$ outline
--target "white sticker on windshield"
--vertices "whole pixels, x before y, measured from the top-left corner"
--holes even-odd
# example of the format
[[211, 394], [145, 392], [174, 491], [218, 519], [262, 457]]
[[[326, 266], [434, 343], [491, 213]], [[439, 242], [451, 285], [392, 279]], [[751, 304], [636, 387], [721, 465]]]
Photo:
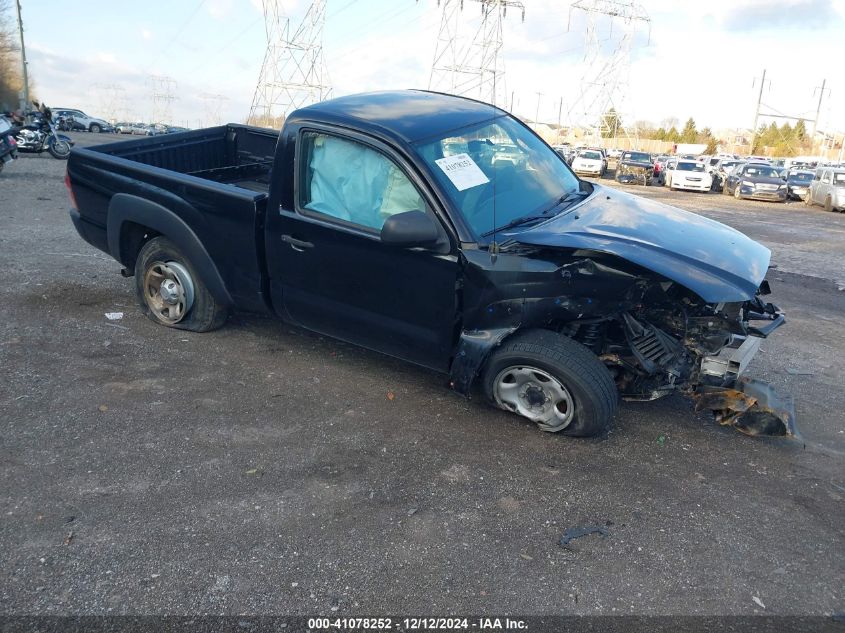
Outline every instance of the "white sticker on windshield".
[[467, 153], [462, 153], [440, 159], [435, 161], [451, 181], [458, 191], [462, 191], [480, 185], [488, 183], [489, 180], [478, 166]]

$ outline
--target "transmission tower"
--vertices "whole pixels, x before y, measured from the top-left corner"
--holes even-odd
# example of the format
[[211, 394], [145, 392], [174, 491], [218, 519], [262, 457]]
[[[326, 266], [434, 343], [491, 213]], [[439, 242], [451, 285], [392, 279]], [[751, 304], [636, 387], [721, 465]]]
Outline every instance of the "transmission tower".
[[[444, 0], [440, 30], [430, 76], [429, 89], [471, 97], [496, 105], [505, 103], [504, 63], [500, 56], [503, 43], [503, 21], [509, 7], [520, 11], [524, 22], [525, 10], [523, 3], [517, 0], [469, 0], [480, 5], [481, 15], [478, 24], [471, 24], [472, 20], [464, 20], [464, 0]], [[469, 32], [473, 33], [472, 38], [466, 37]]]
[[96, 83], [91, 86], [91, 90], [93, 94], [97, 95], [98, 107], [98, 113], [102, 114], [106, 119], [112, 122], [119, 120], [126, 120], [128, 117], [128, 100], [125, 89], [121, 86], [116, 84], [106, 84]]
[[[592, 129], [595, 136], [613, 134], [617, 130], [610, 130], [605, 115], [612, 107], [619, 114], [627, 97], [631, 51], [638, 28], [647, 27], [650, 35], [651, 22], [647, 13], [641, 5], [631, 0], [576, 0], [570, 7], [570, 25], [573, 11], [583, 12], [586, 18], [585, 53], [582, 65], [583, 70], [576, 99], [568, 107], [569, 125]], [[600, 22], [609, 21], [609, 34], [605, 37], [600, 37]]]
[[282, 0], [262, 0], [267, 41], [267, 48], [248, 119], [250, 123], [279, 127], [283, 118], [296, 109], [328, 98], [331, 89], [322, 49], [322, 39], [327, 0], [313, 0], [302, 21], [295, 30], [291, 28], [290, 19], [285, 16], [282, 7]]
[[228, 97], [218, 94], [203, 93], [198, 96], [203, 102], [203, 127], [208, 127], [221, 125], [222, 121], [222, 109], [224, 102], [228, 101]]
[[177, 87], [177, 83], [172, 77], [166, 76], [150, 75], [147, 80], [147, 84], [150, 90], [152, 105], [152, 112], [151, 123], [172, 123], [172, 103], [176, 100], [175, 91]]

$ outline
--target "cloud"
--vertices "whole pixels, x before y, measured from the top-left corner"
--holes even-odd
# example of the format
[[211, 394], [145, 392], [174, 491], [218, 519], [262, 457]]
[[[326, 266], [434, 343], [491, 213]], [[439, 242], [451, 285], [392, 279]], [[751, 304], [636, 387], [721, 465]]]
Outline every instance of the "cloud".
[[741, 32], [787, 28], [793, 29], [828, 29], [844, 25], [840, 6], [838, 10], [833, 0], [757, 0], [725, 10], [722, 15], [721, 24], [728, 31]]
[[212, 18], [219, 20], [225, 20], [229, 15], [233, 7], [233, 3], [232, 0], [213, 0], [207, 4], [208, 11]]

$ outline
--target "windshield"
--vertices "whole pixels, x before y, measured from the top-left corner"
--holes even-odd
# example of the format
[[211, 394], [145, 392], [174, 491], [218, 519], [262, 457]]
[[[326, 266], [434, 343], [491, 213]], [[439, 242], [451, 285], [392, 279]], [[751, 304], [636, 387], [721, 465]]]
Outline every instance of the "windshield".
[[788, 178], [789, 182], [809, 182], [813, 180], [814, 175], [811, 173], [791, 173]]
[[[579, 190], [579, 181], [560, 157], [528, 129], [511, 117], [503, 116], [492, 121], [450, 132], [435, 140], [427, 140], [415, 144], [419, 153], [437, 179], [442, 189], [476, 234], [481, 235], [522, 217], [545, 211], [564, 195]], [[504, 152], [497, 151], [502, 147], [507, 148]]]
[[747, 166], [744, 175], [749, 176], [772, 178], [779, 178], [779, 175], [777, 171], [771, 167], [759, 165]]
[[705, 172], [705, 167], [703, 163], [695, 162], [679, 162], [677, 166], [677, 170], [682, 171]]
[[649, 154], [641, 152], [625, 152], [622, 157], [623, 161], [644, 162], [652, 162]]
[[579, 158], [583, 158], [593, 160], [601, 160], [601, 154], [597, 152], [591, 151], [588, 151], [579, 153]]

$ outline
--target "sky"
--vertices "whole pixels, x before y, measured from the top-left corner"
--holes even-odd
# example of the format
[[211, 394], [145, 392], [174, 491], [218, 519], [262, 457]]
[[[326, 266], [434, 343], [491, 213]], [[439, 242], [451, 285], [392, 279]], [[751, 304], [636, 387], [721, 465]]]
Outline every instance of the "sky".
[[[749, 128], [752, 124], [763, 70], [762, 112], [814, 119], [822, 83], [826, 79], [819, 129], [845, 132], [845, 0], [639, 0], [650, 19], [650, 25], [596, 17], [595, 31], [604, 55], [609, 55], [627, 31], [631, 38], [629, 86], [613, 98], [624, 123], [640, 120], [660, 125], [677, 121], [680, 127], [691, 115], [701, 129]], [[151, 121], [163, 106], [154, 104], [151, 94], [165, 92], [149, 76], [172, 77], [171, 124], [193, 127], [247, 119], [267, 46], [260, 0], [146, 0], [143, 5], [120, 0], [21, 0], [30, 73], [38, 95], [51, 107], [79, 108], [94, 116]], [[334, 96], [381, 89], [428, 88], [444, 0], [384, 0], [328, 0], [322, 46]], [[505, 108], [528, 120], [575, 122], [583, 76], [596, 67], [585, 62], [586, 14], [572, 9], [570, 0], [524, 0], [525, 18], [512, 8], [504, 18], [501, 57], [505, 70]], [[294, 24], [302, 20], [311, 0], [278, 0]], [[478, 0], [464, 0], [467, 27], [477, 24], [480, 7]], [[783, 121], [762, 116], [759, 122]]]

